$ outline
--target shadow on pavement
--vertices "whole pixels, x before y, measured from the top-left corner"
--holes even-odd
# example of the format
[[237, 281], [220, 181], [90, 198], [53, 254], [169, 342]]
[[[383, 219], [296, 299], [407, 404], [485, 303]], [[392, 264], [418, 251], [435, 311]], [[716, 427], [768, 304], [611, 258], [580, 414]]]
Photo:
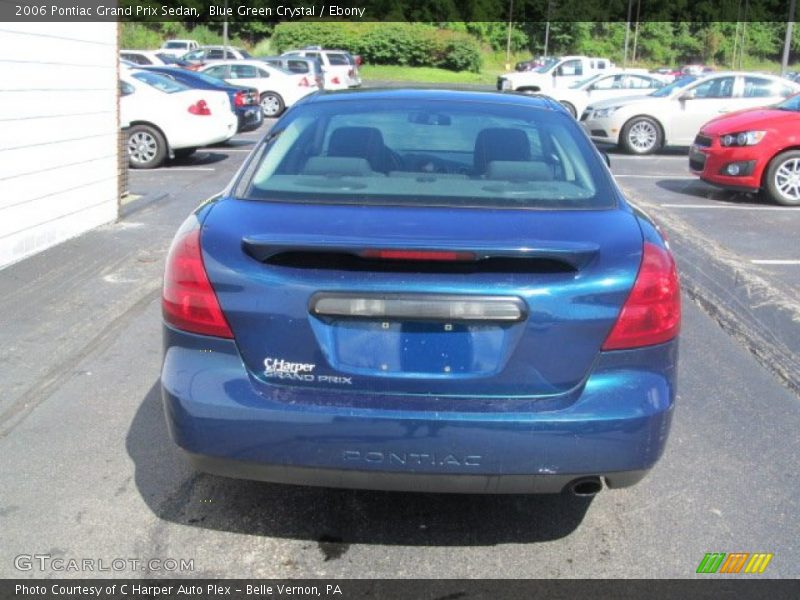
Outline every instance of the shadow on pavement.
[[473, 495], [421, 494], [328, 489], [236, 480], [193, 472], [169, 437], [163, 412], [159, 385], [157, 381], [141, 403], [127, 434], [126, 448], [135, 465], [135, 482], [139, 492], [149, 508], [161, 519], [178, 524], [245, 534], [316, 541], [326, 560], [338, 558], [353, 544], [444, 546], [473, 546], [550, 541], [569, 535], [580, 525], [591, 503], [591, 499], [560, 495], [527, 496], [523, 495]]
[[666, 178], [656, 181], [656, 185], [660, 188], [670, 192], [714, 201], [732, 204], [764, 204], [763, 199], [757, 194], [737, 192], [714, 187], [698, 179], [686, 180], [688, 179], [673, 179]]
[[211, 151], [203, 149], [199, 149], [193, 154], [187, 157], [176, 158], [168, 162], [166, 166], [192, 166], [199, 167], [212, 165], [229, 159], [230, 155], [224, 153], [224, 148], [217, 151]]

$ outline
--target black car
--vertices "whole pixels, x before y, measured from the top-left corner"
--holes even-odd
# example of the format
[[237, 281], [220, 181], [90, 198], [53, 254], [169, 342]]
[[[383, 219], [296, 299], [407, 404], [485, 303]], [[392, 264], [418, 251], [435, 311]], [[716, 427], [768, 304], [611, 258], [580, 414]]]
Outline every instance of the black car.
[[237, 132], [251, 131], [260, 127], [263, 121], [263, 114], [260, 108], [259, 94], [257, 89], [229, 84], [223, 81], [204, 74], [175, 67], [148, 66], [143, 69], [157, 72], [183, 84], [196, 89], [202, 89], [226, 92], [230, 98], [232, 110], [237, 114], [238, 122]]

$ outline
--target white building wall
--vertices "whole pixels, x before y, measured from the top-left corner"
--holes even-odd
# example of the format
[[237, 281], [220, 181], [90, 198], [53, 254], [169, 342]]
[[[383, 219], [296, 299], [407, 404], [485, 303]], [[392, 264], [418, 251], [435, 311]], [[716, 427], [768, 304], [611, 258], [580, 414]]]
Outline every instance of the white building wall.
[[0, 23], [0, 268], [116, 218], [118, 210], [118, 156], [117, 71], [117, 23]]

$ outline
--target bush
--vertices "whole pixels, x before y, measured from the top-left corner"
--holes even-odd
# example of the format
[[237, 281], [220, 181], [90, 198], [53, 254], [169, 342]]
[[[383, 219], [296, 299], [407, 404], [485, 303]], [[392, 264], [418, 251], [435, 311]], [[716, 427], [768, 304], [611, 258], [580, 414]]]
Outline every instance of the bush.
[[481, 71], [481, 49], [476, 40], [467, 33], [440, 29], [420, 23], [392, 22], [388, 23], [308, 22], [286, 22], [276, 25], [271, 41], [273, 48], [279, 52], [311, 45], [343, 49], [362, 56], [367, 64], [382, 64], [439, 67], [454, 70]]
[[142, 23], [128, 22], [123, 22], [120, 35], [120, 49], [144, 50], [160, 48], [162, 41], [162, 37], [160, 33], [149, 28]]

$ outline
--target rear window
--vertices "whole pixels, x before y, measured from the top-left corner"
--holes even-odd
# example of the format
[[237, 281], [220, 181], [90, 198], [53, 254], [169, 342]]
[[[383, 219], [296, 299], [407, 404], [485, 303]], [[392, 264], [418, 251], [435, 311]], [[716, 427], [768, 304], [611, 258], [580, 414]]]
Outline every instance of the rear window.
[[350, 64], [346, 56], [343, 54], [328, 53], [328, 60], [331, 66], [342, 66]]
[[616, 205], [607, 174], [593, 145], [566, 113], [529, 106], [480, 102], [372, 100], [368, 103], [344, 101], [298, 105], [279, 122], [245, 174], [236, 194], [251, 199], [283, 201], [514, 208], [609, 208]]
[[190, 89], [189, 87], [162, 75], [153, 72], [139, 71], [132, 74], [134, 78], [147, 84], [165, 93], [173, 93], [183, 91]]
[[169, 41], [164, 44], [163, 48], [168, 49], [183, 49], [188, 48], [188, 42], [173, 41]]

